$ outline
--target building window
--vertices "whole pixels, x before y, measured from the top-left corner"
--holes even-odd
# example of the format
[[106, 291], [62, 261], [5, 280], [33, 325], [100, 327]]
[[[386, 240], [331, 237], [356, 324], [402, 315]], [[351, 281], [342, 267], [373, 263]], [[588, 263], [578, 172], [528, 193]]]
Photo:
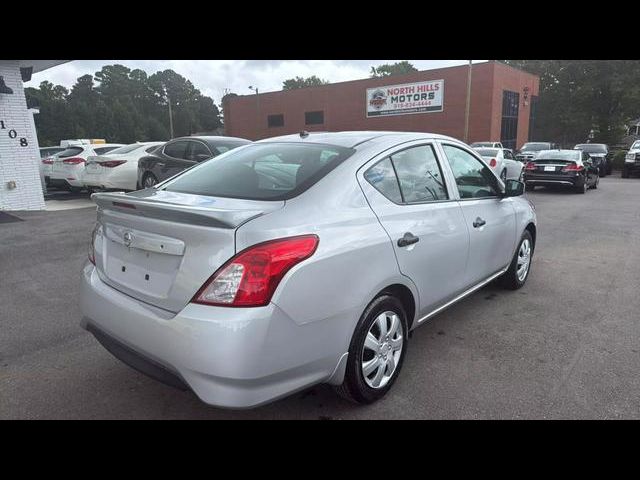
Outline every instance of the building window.
[[305, 112], [305, 125], [314, 125], [323, 124], [324, 122], [324, 112], [322, 111], [314, 111], [310, 112]]
[[501, 142], [505, 148], [516, 149], [517, 137], [517, 129], [519, 106], [519, 93], [505, 90], [503, 92], [502, 114], [501, 133]]
[[537, 112], [538, 96], [531, 96], [530, 110], [529, 123], [529, 130], [528, 141], [534, 141], [535, 138], [537, 138], [537, 132], [535, 131], [536, 125], [536, 116]]
[[275, 115], [268, 115], [268, 126], [269, 128], [274, 127], [283, 127], [284, 125], [284, 115], [282, 114], [277, 114]]

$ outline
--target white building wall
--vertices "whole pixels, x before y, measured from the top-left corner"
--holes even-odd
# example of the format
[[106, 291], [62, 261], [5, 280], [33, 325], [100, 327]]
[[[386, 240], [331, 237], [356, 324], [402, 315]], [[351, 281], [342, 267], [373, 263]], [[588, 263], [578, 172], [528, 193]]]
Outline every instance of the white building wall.
[[[45, 205], [39, 171], [40, 165], [39, 149], [36, 132], [33, 126], [30, 113], [27, 108], [23, 85], [18, 61], [8, 61], [0, 60], [0, 76], [4, 77], [5, 84], [13, 90], [13, 94], [0, 94], [0, 120], [4, 125], [0, 124], [0, 210], [35, 210], [44, 209]], [[12, 180], [16, 183], [16, 189], [10, 189], [8, 185]], [[21, 138], [26, 140], [26, 146], [21, 146]], [[16, 134], [15, 138], [11, 138], [13, 130]]]

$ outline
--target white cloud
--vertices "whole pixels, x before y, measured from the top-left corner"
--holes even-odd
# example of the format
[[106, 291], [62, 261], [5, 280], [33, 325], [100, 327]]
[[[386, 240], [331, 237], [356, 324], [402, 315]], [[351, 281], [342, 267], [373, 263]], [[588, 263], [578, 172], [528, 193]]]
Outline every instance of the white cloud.
[[[35, 74], [26, 85], [36, 87], [44, 80], [70, 88], [81, 75], [94, 74], [103, 66], [117, 63], [132, 68], [139, 68], [150, 74], [160, 70], [172, 69], [192, 82], [202, 93], [211, 97], [218, 104], [226, 88], [237, 94], [250, 94], [249, 85], [257, 86], [261, 92], [281, 90], [283, 80], [297, 76], [305, 77], [313, 75], [334, 82], [353, 80], [368, 77], [371, 66], [394, 62], [398, 60], [75, 60]], [[415, 67], [422, 70], [465, 64], [469, 60], [409, 60]]]

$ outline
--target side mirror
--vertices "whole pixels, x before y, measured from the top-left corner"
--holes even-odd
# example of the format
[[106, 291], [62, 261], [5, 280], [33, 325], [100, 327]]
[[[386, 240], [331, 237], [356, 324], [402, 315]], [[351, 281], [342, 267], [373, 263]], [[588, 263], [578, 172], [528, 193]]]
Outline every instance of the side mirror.
[[504, 196], [507, 197], [514, 197], [523, 195], [525, 188], [525, 184], [517, 180], [507, 179], [505, 183], [505, 187]]

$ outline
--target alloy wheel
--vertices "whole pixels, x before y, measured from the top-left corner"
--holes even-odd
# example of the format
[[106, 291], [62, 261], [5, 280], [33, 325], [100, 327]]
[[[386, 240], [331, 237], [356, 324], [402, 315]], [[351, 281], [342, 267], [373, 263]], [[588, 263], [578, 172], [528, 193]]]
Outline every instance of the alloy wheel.
[[392, 311], [385, 311], [377, 317], [370, 327], [365, 339], [361, 362], [361, 368], [364, 379], [368, 386], [375, 389], [383, 388], [393, 376], [399, 363], [403, 350], [404, 341], [402, 336], [403, 330], [399, 315]]
[[531, 243], [526, 237], [522, 242], [519, 249], [518, 254], [516, 269], [516, 273], [517, 277], [520, 282], [524, 282], [529, 270], [531, 258]]
[[156, 184], [156, 180], [154, 176], [150, 175], [149, 175], [145, 177], [143, 184], [144, 188], [151, 188]]

